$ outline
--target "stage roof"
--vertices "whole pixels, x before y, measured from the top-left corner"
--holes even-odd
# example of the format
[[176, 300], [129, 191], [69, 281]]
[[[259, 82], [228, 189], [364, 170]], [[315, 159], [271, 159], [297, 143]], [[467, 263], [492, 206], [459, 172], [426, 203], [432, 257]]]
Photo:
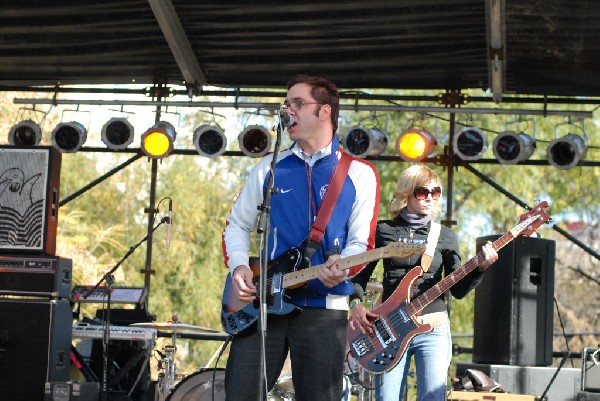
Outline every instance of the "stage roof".
[[298, 72], [328, 76], [343, 88], [439, 89], [492, 88], [492, 70], [496, 69], [495, 93], [560, 96], [600, 96], [600, 1], [590, 0], [358, 0], [334, 1], [312, 0], [291, 1], [209, 0], [5, 0], [0, 5], [0, 86], [123, 84], [185, 84], [193, 90], [207, 86], [266, 88], [283, 87], [289, 78]]

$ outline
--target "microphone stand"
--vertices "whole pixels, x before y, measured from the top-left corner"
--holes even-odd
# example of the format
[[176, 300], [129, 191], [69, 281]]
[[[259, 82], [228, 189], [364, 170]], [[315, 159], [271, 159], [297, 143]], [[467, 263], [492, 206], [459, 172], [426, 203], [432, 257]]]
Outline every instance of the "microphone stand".
[[276, 128], [277, 135], [275, 143], [268, 181], [265, 189], [263, 203], [258, 208], [261, 212], [259, 218], [257, 230], [263, 237], [262, 243], [263, 245], [262, 254], [260, 258], [259, 289], [259, 323], [258, 328], [260, 335], [260, 374], [261, 380], [258, 381], [258, 401], [263, 401], [266, 393], [267, 376], [266, 375], [266, 361], [265, 344], [267, 332], [267, 270], [269, 230], [270, 228], [269, 219], [271, 208], [271, 195], [278, 192], [277, 188], [273, 188], [274, 184], [274, 176], [275, 168], [281, 144], [281, 133], [283, 126], [282, 122], [280, 118]]
[[108, 350], [110, 338], [110, 317], [111, 299], [112, 285], [114, 282], [114, 276], [113, 274], [119, 267], [141, 244], [147, 240], [150, 235], [163, 224], [170, 223], [170, 217], [163, 217], [159, 223], [141, 240], [129, 249], [127, 253], [121, 258], [113, 268], [103, 275], [103, 276], [94, 287], [84, 294], [83, 298], [86, 299], [98, 289], [102, 282], [106, 282], [105, 294], [107, 294], [106, 311], [103, 330], [103, 366], [101, 392], [101, 401], [108, 401], [108, 356]]

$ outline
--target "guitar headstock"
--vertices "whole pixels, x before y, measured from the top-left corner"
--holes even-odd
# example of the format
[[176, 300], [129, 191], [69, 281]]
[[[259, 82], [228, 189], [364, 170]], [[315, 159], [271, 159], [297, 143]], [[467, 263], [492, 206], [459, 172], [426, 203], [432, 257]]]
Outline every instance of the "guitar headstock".
[[426, 246], [426, 241], [416, 241], [413, 240], [409, 241], [404, 241], [392, 242], [381, 248], [388, 258], [389, 257], [408, 258], [412, 256], [424, 253]]
[[551, 218], [546, 212], [546, 210], [549, 206], [547, 202], [543, 201], [537, 205], [528, 212], [522, 215], [520, 219], [520, 223], [510, 231], [515, 238], [521, 235], [525, 235], [530, 236], [534, 232], [543, 224], [550, 220]]

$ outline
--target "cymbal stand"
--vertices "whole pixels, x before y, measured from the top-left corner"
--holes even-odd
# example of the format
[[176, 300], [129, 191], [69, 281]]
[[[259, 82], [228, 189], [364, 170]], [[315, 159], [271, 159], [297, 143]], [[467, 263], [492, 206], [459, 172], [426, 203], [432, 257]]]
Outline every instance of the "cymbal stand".
[[[176, 343], [177, 331], [173, 329], [171, 344], [163, 346], [164, 354], [161, 354], [161, 360], [159, 363], [159, 370], [163, 370], [163, 372], [159, 374], [158, 385], [157, 383], [158, 399], [155, 401], [164, 401], [168, 396], [175, 385], [175, 383], [177, 376], [177, 367], [175, 357], [177, 349]], [[172, 314], [172, 320], [167, 322], [176, 324], [181, 323], [179, 320], [178, 314]]]
[[157, 386], [158, 397], [157, 401], [164, 401], [170, 393], [175, 384], [175, 380], [177, 369], [175, 360], [176, 346], [175, 341], [176, 334], [173, 332], [172, 345], [165, 345], [161, 360], [159, 362], [159, 370], [164, 370], [159, 375]]

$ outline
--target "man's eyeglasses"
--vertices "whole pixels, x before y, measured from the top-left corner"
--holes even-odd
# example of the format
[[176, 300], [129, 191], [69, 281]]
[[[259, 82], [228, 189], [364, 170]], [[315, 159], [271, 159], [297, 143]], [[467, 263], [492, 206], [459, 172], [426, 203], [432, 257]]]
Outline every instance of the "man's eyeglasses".
[[295, 111], [299, 111], [304, 105], [308, 105], [315, 104], [322, 105], [322, 103], [314, 102], [304, 102], [301, 100], [296, 100], [289, 102], [285, 102], [283, 105], [284, 109], [290, 108], [291, 110]]
[[441, 187], [434, 187], [430, 190], [429, 188], [425, 187], [416, 187], [413, 192], [414, 196], [417, 200], [422, 200], [426, 199], [429, 194], [431, 194], [433, 200], [436, 200], [440, 198], [442, 192]]

